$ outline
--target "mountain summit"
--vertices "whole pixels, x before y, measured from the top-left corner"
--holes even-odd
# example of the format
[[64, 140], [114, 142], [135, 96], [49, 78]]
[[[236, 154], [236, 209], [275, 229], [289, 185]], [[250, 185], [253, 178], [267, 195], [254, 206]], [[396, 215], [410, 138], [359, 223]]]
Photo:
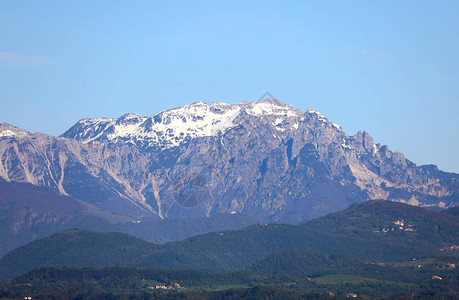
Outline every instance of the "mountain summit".
[[214, 136], [225, 132], [239, 124], [236, 119], [240, 116], [246, 114], [260, 117], [275, 118], [276, 125], [288, 120], [293, 117], [301, 115], [301, 111], [297, 111], [290, 105], [285, 104], [276, 99], [263, 99], [257, 102], [241, 102], [233, 105], [220, 102], [208, 104], [201, 101], [194, 102], [188, 105], [164, 111], [149, 117], [142, 116], [130, 113], [124, 115], [117, 119], [102, 118], [86, 119], [81, 120], [61, 136], [79, 140], [85, 143], [100, 143], [133, 144], [140, 147], [147, 148], [164, 149], [174, 147], [193, 138], [208, 136]]
[[348, 137], [339, 125], [330, 122], [319, 112], [309, 109], [304, 112], [276, 99], [263, 99], [257, 102], [240, 102], [235, 104], [195, 102], [185, 106], [163, 111], [149, 117], [126, 114], [117, 119], [106, 118], [82, 119], [60, 137], [36, 134], [23, 136], [7, 135], [0, 137], [0, 175], [7, 180], [27, 182], [48, 187], [114, 213], [140, 218], [147, 216], [162, 219], [174, 218], [205, 217], [221, 214], [244, 214], [263, 222], [285, 222], [296, 223], [342, 209], [352, 203], [375, 199], [384, 199], [422, 206], [443, 208], [458, 205], [459, 175], [440, 171], [432, 166], [417, 166], [400, 153], [390, 151], [388, 147], [374, 142], [372, 137], [364, 131]]
[[15, 136], [22, 136], [28, 134], [30, 133], [27, 130], [21, 129], [7, 123], [0, 123], [0, 137]]

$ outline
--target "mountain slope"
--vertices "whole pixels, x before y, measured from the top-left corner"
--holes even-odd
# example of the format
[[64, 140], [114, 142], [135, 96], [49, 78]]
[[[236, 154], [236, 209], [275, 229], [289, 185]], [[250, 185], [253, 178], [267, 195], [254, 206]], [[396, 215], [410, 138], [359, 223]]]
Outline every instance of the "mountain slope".
[[437, 212], [401, 203], [381, 201], [370, 201], [363, 204], [354, 204], [342, 211], [330, 214], [321, 218], [303, 223], [301, 226], [309, 228], [318, 228], [325, 232], [349, 236], [368, 237], [380, 234], [381, 238], [392, 237], [397, 237], [408, 241], [411, 239], [427, 242], [433, 245], [439, 246], [443, 243], [457, 243], [459, 237], [458, 233], [459, 226], [458, 221], [458, 217], [451, 214], [447, 211]]
[[352, 203], [375, 199], [384, 199], [431, 207], [444, 208], [457, 205], [459, 195], [459, 175], [441, 172], [433, 166], [418, 167], [398, 152], [392, 153], [387, 146], [376, 144], [368, 133], [360, 132], [348, 137], [338, 125], [330, 122], [321, 114], [313, 110], [301, 111], [274, 99], [264, 99], [258, 102], [243, 102], [232, 104], [196, 102], [186, 106], [165, 111], [149, 117], [128, 114], [116, 119], [83, 119], [59, 138], [38, 134], [10, 134], [12, 126], [0, 125], [0, 132], [8, 132], [0, 137], [0, 176], [6, 179], [46, 186], [115, 213], [141, 218], [147, 216], [159, 219], [207, 217], [220, 214], [240, 213], [264, 222], [282, 222], [297, 223], [345, 208]]
[[[285, 250], [276, 252], [261, 260], [247, 267], [246, 270], [253, 273], [264, 274], [274, 274], [272, 275], [284, 274], [294, 276], [298, 278], [311, 278], [333, 274], [340, 274], [353, 275], [388, 280], [394, 280], [394, 275], [398, 271], [391, 268], [378, 266], [377, 264], [371, 264], [360, 261], [332, 255], [328, 256], [309, 252], [302, 250]], [[409, 274], [404, 274], [407, 278]]]
[[[386, 201], [373, 201], [356, 205], [342, 212], [323, 217], [297, 226], [279, 224], [250, 226], [241, 230], [209, 233], [182, 241], [159, 245], [148, 244], [130, 237], [120, 239], [139, 246], [125, 250], [127, 243], [118, 244], [117, 239], [100, 239], [102, 234], [75, 231], [59, 234], [36, 241], [12, 251], [0, 260], [0, 269], [4, 270], [3, 277], [10, 277], [39, 266], [52, 266], [75, 265], [80, 266], [86, 261], [98, 263], [92, 266], [107, 266], [111, 265], [150, 268], [201, 269], [234, 269], [249, 266], [275, 252], [293, 249], [304, 250], [325, 255], [337, 255], [346, 258], [370, 261], [400, 261], [422, 256], [435, 256], [448, 254], [444, 245], [459, 245], [459, 218], [442, 212], [433, 212], [422, 208]], [[403, 231], [376, 232], [374, 228], [384, 228], [400, 218], [408, 221], [407, 226], [414, 222], [416, 231]], [[348, 224], [356, 224], [354, 220], [377, 220], [373, 223], [359, 222], [353, 231]], [[116, 261], [109, 260], [117, 255], [115, 251], [128, 251], [125, 254], [121, 253]], [[75, 242], [80, 234], [86, 238], [83, 244]], [[106, 251], [110, 254], [106, 260], [98, 259]], [[53, 258], [49, 258], [49, 253], [54, 253]], [[81, 254], [81, 258], [74, 257]], [[421, 224], [417, 222], [424, 219]], [[80, 252], [85, 249], [85, 253]]]
[[49, 189], [28, 184], [13, 182], [7, 182], [0, 177], [0, 256], [21, 245], [29, 242], [34, 239], [39, 238], [67, 229], [77, 227], [90, 229], [96, 231], [102, 231], [113, 230], [116, 228], [115, 224], [125, 220], [121, 217], [112, 215], [71, 197], [60, 195]]
[[296, 226], [277, 224], [252, 226], [241, 230], [207, 234], [191, 238], [182, 242], [171, 243], [167, 245], [168, 252], [159, 251], [152, 254], [141, 264], [148, 267], [161, 268], [171, 267], [178, 268], [233, 268], [245, 266], [276, 251], [291, 249], [303, 249], [307, 251], [356, 259], [384, 261], [406, 260], [418, 256], [432, 256], [446, 254], [443, 250], [446, 245], [459, 245], [459, 218], [443, 212], [436, 212], [405, 204], [386, 201], [371, 201], [360, 204], [356, 204], [347, 209]]
[[134, 220], [125, 216], [111, 214], [92, 205], [65, 195], [60, 195], [51, 189], [32, 185], [27, 183], [8, 182], [0, 177], [0, 257], [15, 248], [31, 241], [66, 229], [77, 228], [95, 231], [118, 231], [130, 234], [148, 241], [153, 241], [157, 243], [162, 243], [184, 239], [196, 235], [219, 230], [238, 229], [256, 223], [246, 216], [237, 214], [227, 215], [218, 215], [207, 218], [158, 220], [154, 219]]
[[81, 267], [90, 266], [98, 268], [109, 266], [125, 266], [134, 265], [136, 260], [155, 249], [154, 245], [131, 236], [119, 233], [97, 233], [73, 229], [65, 231], [57, 234], [34, 241], [11, 252], [1, 258], [0, 278], [11, 278], [12, 276], [20, 274], [32, 269], [47, 266], [54, 266], [58, 267], [67, 266], [72, 266]]

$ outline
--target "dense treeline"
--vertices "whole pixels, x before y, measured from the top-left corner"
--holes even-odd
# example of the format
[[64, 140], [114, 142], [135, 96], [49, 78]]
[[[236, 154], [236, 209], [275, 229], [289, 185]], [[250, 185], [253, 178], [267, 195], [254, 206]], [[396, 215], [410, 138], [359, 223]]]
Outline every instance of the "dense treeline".
[[[27, 295], [40, 295], [46, 299], [66, 299], [77, 299], [81, 296], [87, 299], [102, 297], [109, 299], [231, 299], [245, 298], [250, 299], [255, 291], [260, 298], [269, 295], [280, 298], [299, 299], [305, 295], [319, 299], [327, 290], [344, 297], [348, 294], [366, 295], [373, 297], [403, 297], [412, 293], [418, 297], [447, 297], [459, 295], [459, 271], [451, 265], [457, 264], [458, 257], [425, 258], [421, 260], [387, 264], [373, 264], [332, 256], [326, 256], [293, 250], [277, 253], [261, 261], [242, 271], [221, 272], [188, 270], [152, 270], [121, 268], [98, 269], [65, 267], [61, 268], [40, 268], [17, 277], [7, 284], [0, 284], [0, 298]], [[155, 290], [156, 284], [165, 284], [170, 290]]]
[[[123, 268], [115, 268], [101, 269], [85, 268], [81, 269], [72, 267], [65, 267], [63, 268], [42, 268], [31, 271], [12, 280], [11, 284], [15, 286], [23, 286], [29, 284], [40, 285], [45, 281], [47, 286], [57, 283], [61, 284], [64, 283], [68, 284], [81, 282], [85, 282], [89, 284], [96, 282], [102, 287], [107, 290], [111, 290], [120, 288], [124, 290], [129, 287], [129, 282], [136, 282], [136, 286], [130, 286], [135, 289], [138, 289], [149, 284], [162, 283], [178, 283], [184, 286], [215, 285], [222, 284], [239, 284], [243, 282], [256, 284], [256, 276], [241, 271], [233, 272], [221, 272], [217, 273], [192, 270], [163, 270], [155, 269], [151, 270]], [[277, 279], [281, 278], [278, 275]]]
[[[72, 299], [79, 300], [83, 299], [88, 300], [97, 300], [101, 299], [114, 300], [169, 300], [176, 299], [199, 300], [215, 300], [222, 299], [226, 300], [247, 299], [253, 300], [258, 299], [289, 299], [293, 300], [314, 299], [318, 300], [325, 299], [330, 299], [329, 295], [325, 293], [313, 292], [306, 292], [288, 288], [270, 287], [265, 286], [260, 288], [259, 286], [246, 289], [230, 289], [222, 291], [198, 291], [176, 292], [161, 291], [151, 292], [144, 292], [120, 294], [109, 292], [87, 292], [65, 291], [60, 291], [45, 293], [38, 295], [31, 294], [33, 299], [46, 300], [61, 300]], [[4, 294], [0, 295], [0, 297], [6, 297], [10, 299], [23, 299], [22, 294], [12, 293]], [[333, 299], [348, 299], [347, 294], [338, 294]], [[397, 294], [397, 299], [412, 299], [409, 295]], [[442, 296], [437, 299], [454, 299], [447, 296]], [[393, 299], [389, 297], [379, 297], [376, 299]], [[435, 299], [430, 294], [428, 299]]]
[[412, 283], [416, 283], [426, 279], [431, 279], [432, 276], [440, 276], [444, 279], [451, 278], [458, 273], [455, 268], [459, 261], [459, 257], [441, 257], [428, 260], [424, 259], [420, 259], [403, 264], [391, 263], [386, 264], [365, 262], [332, 255], [328, 256], [309, 252], [302, 250], [288, 250], [274, 253], [266, 258], [251, 265], [246, 270], [253, 273], [262, 274], [280, 275], [281, 274], [294, 276], [300, 278], [311, 278], [334, 274], [352, 275], [390, 281]]

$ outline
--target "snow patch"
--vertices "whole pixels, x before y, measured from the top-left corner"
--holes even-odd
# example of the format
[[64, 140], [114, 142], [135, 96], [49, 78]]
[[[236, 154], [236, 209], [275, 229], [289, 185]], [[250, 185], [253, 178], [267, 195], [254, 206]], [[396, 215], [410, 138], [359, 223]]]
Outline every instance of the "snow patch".
[[340, 130], [342, 130], [341, 126], [337, 124], [332, 122], [331, 125], [337, 129]]
[[[164, 149], [177, 146], [184, 142], [197, 137], [214, 136], [225, 132], [239, 124], [234, 120], [238, 117], [253, 116], [269, 122], [277, 131], [281, 132], [299, 128], [298, 121], [304, 120], [304, 114], [301, 110], [297, 110], [291, 105], [287, 105], [275, 99], [264, 99], [257, 102], [241, 102], [234, 104], [229, 104], [221, 102], [216, 102], [209, 104], [199, 101], [183, 106], [163, 111], [149, 117], [142, 116], [130, 113], [124, 115], [117, 119], [106, 118], [83, 119], [62, 136], [80, 140], [86, 143], [103, 143], [108, 142], [126, 144], [133, 144], [143, 147], [153, 147]], [[326, 119], [319, 113], [320, 118]]]
[[344, 139], [343, 139], [343, 143], [341, 145], [343, 148], [351, 150], [352, 148], [352, 147], [346, 144], [346, 140]]
[[276, 118], [272, 124], [272, 125], [276, 126], [281, 124], [283, 121], [283, 119], [281, 118]]
[[26, 133], [18, 131], [16, 132], [15, 132], [11, 130], [7, 129], [0, 132], [0, 137], [15, 136], [17, 135], [20, 136], [26, 135]]
[[372, 153], [375, 154], [376, 154], [378, 150], [376, 144], [373, 144], [372, 149]]
[[282, 116], [287, 117], [294, 117], [296, 114], [292, 105], [283, 105], [272, 103], [262, 102], [258, 102], [254, 104], [253, 104], [251, 108], [247, 109], [247, 113], [257, 116], [270, 115]]
[[306, 112], [310, 114], [314, 114], [317, 115], [319, 120], [324, 122], [327, 121], [327, 120], [324, 115], [319, 112], [312, 109], [307, 109], [307, 111]]

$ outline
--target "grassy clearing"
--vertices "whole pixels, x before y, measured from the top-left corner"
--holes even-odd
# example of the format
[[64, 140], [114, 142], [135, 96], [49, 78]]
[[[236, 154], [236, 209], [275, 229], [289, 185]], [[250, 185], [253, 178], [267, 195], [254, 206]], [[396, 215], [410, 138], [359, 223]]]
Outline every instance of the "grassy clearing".
[[371, 282], [383, 282], [380, 280], [365, 277], [350, 275], [346, 275], [334, 274], [332, 275], [328, 275], [312, 279], [311, 280], [311, 281], [322, 284], [344, 284], [349, 283], [354, 284], [352, 283]]
[[387, 263], [386, 265], [394, 266], [397, 267], [397, 266], [404, 267], [415, 267], [419, 265], [431, 265], [437, 262], [437, 259], [435, 258], [422, 258], [418, 259], [409, 261], [395, 262]]

